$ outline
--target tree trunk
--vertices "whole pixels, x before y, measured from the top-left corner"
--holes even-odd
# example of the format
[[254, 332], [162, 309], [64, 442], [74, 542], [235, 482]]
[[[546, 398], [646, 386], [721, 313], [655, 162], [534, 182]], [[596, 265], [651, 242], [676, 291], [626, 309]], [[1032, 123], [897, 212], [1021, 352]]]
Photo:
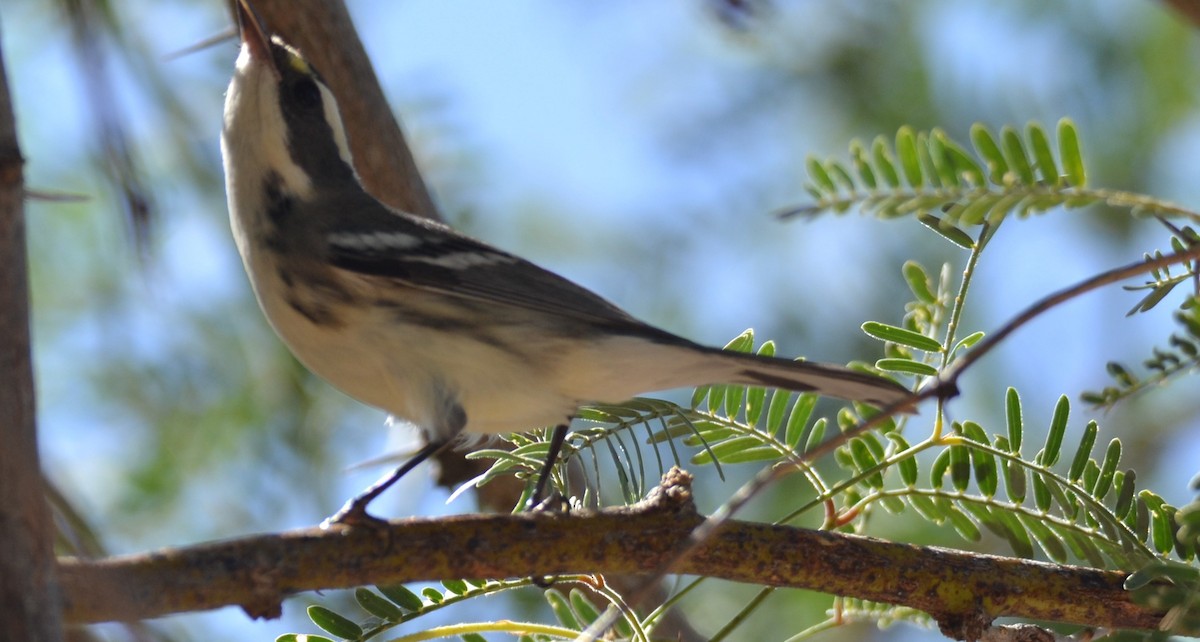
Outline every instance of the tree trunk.
[[29, 304], [23, 204], [24, 200], [23, 161], [17, 141], [15, 122], [3, 62], [0, 52], [0, 543], [0, 611], [0, 639], [50, 641], [62, 640], [61, 602], [53, 550], [53, 532], [39, 468], [29, 325]]

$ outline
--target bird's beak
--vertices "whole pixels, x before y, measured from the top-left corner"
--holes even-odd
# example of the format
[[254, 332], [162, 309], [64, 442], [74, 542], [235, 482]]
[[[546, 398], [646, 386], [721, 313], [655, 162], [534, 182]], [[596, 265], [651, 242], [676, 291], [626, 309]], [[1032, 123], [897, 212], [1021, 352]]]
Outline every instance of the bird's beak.
[[262, 22], [248, 0], [235, 0], [236, 12], [241, 39], [248, 49], [251, 57], [267, 63], [273, 65], [273, 59], [270, 52], [270, 38]]

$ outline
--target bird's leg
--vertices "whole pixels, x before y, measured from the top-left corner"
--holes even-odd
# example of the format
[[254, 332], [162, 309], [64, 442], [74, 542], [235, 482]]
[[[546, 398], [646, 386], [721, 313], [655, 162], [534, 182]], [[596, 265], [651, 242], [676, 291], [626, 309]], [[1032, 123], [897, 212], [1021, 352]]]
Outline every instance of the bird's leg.
[[336, 513], [322, 522], [321, 527], [326, 528], [335, 524], [342, 524], [354, 526], [379, 524], [381, 520], [370, 515], [366, 511], [367, 505], [407, 473], [432, 456], [449, 446], [452, 440], [439, 440], [428, 443], [409, 459], [349, 501]]
[[[568, 431], [568, 423], [556, 425], [550, 438], [547, 456], [536, 482], [534, 489], [527, 504], [529, 510], [539, 511], [550, 509], [543, 502], [549, 504], [549, 500], [543, 498], [551, 474], [559, 456]], [[531, 579], [533, 584], [543, 589], [552, 587], [556, 580], [556, 576], [533, 576]]]
[[561, 452], [568, 430], [568, 424], [564, 423], [556, 426], [551, 434], [547, 456], [536, 482], [533, 492], [528, 501], [527, 505], [528, 509], [539, 509], [543, 500], [545, 491], [554, 467]]

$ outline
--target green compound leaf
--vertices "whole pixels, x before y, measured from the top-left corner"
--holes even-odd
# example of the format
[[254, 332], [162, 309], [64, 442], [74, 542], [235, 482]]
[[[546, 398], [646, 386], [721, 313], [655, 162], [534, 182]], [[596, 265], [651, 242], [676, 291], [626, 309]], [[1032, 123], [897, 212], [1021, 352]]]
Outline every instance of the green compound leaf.
[[1076, 557], [1087, 560], [1089, 565], [1098, 568], [1104, 568], [1106, 564], [1104, 556], [1094, 542], [1086, 535], [1073, 530], [1056, 529], [1057, 534], [1061, 536]]
[[1141, 589], [1156, 581], [1165, 581], [1186, 586], [1195, 585], [1200, 578], [1200, 572], [1194, 567], [1167, 560], [1157, 560], [1127, 576], [1123, 587], [1129, 591]]
[[936, 296], [933, 291], [932, 280], [922, 265], [914, 261], [910, 260], [905, 262], [902, 268], [902, 273], [911, 291], [918, 301], [928, 304], [936, 303]]
[[[1004, 196], [1002, 194], [986, 193], [973, 198], [958, 214], [958, 221], [965, 225], [979, 225], [985, 222], [992, 211]], [[970, 250], [973, 245], [973, 241], [971, 246], [963, 246]]]
[[1090, 456], [1098, 431], [1098, 425], [1095, 421], [1091, 421], [1086, 427], [1082, 436], [1079, 447], [1077, 449], [1068, 474], [1068, 479], [1073, 482], [1077, 482], [1082, 475], [1087, 462]]
[[949, 470], [954, 488], [960, 493], [964, 493], [968, 489], [971, 478], [971, 469], [969, 463], [970, 451], [966, 446], [958, 445], [953, 445], [949, 447], [950, 455], [950, 466]]
[[878, 497], [879, 503], [883, 506], [885, 510], [892, 514], [899, 514], [903, 512], [905, 507], [905, 503], [901, 498], [894, 495], [884, 494]]
[[965, 149], [939, 129], [935, 129], [935, 136], [947, 156], [957, 175], [970, 185], [976, 187], [984, 187], [987, 182], [985, 173], [976, 160]]
[[1014, 460], [1008, 460], [1006, 466], [1002, 469], [1004, 472], [1006, 492], [1010, 501], [1016, 504], [1020, 504], [1025, 500], [1027, 487], [1027, 472], [1024, 466]]
[[[919, 467], [915, 457], [909, 456], [899, 460], [897, 464], [902, 482], [910, 489], [915, 487], [919, 478]], [[894, 442], [896, 452], [903, 452], [909, 450], [910, 446], [903, 436], [896, 431], [885, 433], [888, 439]]]
[[970, 130], [970, 137], [977, 153], [987, 164], [991, 182], [998, 185], [1004, 184], [1004, 177], [1009, 171], [1008, 164], [995, 139], [987, 128], [979, 123], [975, 123]]
[[772, 392], [772, 396], [767, 408], [766, 417], [766, 423], [764, 429], [768, 434], [779, 436], [780, 432], [784, 429], [784, 416], [787, 410], [787, 406], [792, 396], [790, 392], [784, 390], [778, 389]]
[[1032, 558], [1034, 554], [1033, 542], [1029, 533], [1018, 518], [1015, 513], [1004, 510], [997, 510], [993, 513], [1004, 525], [1007, 532], [1005, 536], [1017, 556], [1024, 558]]
[[776, 460], [780, 458], [780, 452], [771, 446], [762, 445], [761, 438], [754, 436], [746, 436], [729, 440], [713, 446], [709, 451], [700, 452], [692, 458], [692, 462], [698, 465], [708, 464], [712, 461], [710, 454], [716, 457], [717, 461], [724, 464], [734, 464]]
[[395, 621], [403, 618], [404, 612], [399, 606], [368, 589], [360, 587], [355, 590], [354, 596], [359, 605], [367, 612], [375, 616], [388, 621]]
[[888, 358], [877, 360], [875, 366], [880, 370], [902, 374], [908, 374], [933, 377], [937, 375], [938, 371], [935, 367], [928, 364], [910, 359]]
[[377, 590], [394, 603], [407, 610], [412, 611], [420, 611], [424, 606], [422, 599], [406, 587], [398, 584], [387, 586], [376, 586]]
[[933, 499], [926, 495], [914, 493], [906, 496], [906, 498], [913, 507], [927, 520], [939, 525], [945, 522], [947, 518], [938, 508]]
[[1019, 135], [1011, 126], [1004, 126], [1001, 131], [1001, 138], [1004, 154], [1011, 170], [1022, 185], [1031, 185], [1035, 183], [1033, 171]]
[[1173, 517], [1174, 511], [1170, 506], [1164, 505], [1152, 512], [1151, 521], [1151, 540], [1155, 548], [1160, 555], [1165, 555], [1172, 551], [1174, 547]]
[[945, 514], [946, 519], [964, 539], [974, 542], [981, 540], [981, 533], [977, 525], [964, 513], [946, 500], [944, 503], [940, 502], [934, 502], [939, 504], [938, 508]]
[[1044, 447], [1039, 455], [1038, 462], [1045, 467], [1053, 466], [1058, 461], [1070, 411], [1069, 399], [1063, 394], [1056, 405]]
[[1096, 485], [1092, 493], [1095, 498], [1103, 500], [1111, 488], [1114, 474], [1120, 461], [1122, 445], [1119, 439], [1115, 438], [1110, 441], [1108, 446]]
[[815, 394], [806, 393], [798, 396], [788, 417], [785, 430], [785, 443], [794, 451], [799, 443], [817, 402], [818, 398]]
[[850, 152], [855, 171], [862, 181], [863, 185], [870, 191], [875, 191], [878, 186], [878, 182], [873, 169], [868, 158], [868, 154], [861, 141], [854, 139], [850, 145]]
[[878, 135], [868, 147], [859, 140], [851, 141], [849, 161], [805, 159], [809, 178], [804, 187], [816, 202], [782, 211], [780, 217], [815, 216], [825, 213], [844, 213], [854, 208], [883, 219], [914, 216], [952, 242], [969, 249], [975, 244], [960, 226], [996, 223], [1010, 215], [1024, 217], [1054, 209], [1071, 209], [1102, 202], [1135, 215], [1159, 215], [1200, 220], [1200, 214], [1163, 200], [1120, 190], [1087, 188], [1078, 136], [1069, 119], [1058, 122], [1056, 150], [1046, 129], [1034, 121], [1021, 128], [1006, 125], [996, 134], [978, 122], [970, 128], [971, 150], [953, 140], [940, 128], [921, 133], [906, 125], [898, 130], [893, 143]]
[[746, 390], [746, 419], [748, 424], [752, 426], [757, 426], [766, 408], [766, 389], [761, 387], [751, 387]]
[[949, 220], [944, 220], [925, 212], [917, 214], [918, 221], [932, 231], [938, 234], [952, 243], [964, 249], [972, 249], [975, 244], [975, 240], [968, 234], [964, 231], [950, 223]]
[[972, 347], [986, 336], [983, 331], [976, 331], [963, 338], [957, 342], [952, 351], [952, 354], [962, 350], [968, 349]]
[[567, 599], [560, 591], [551, 588], [544, 591], [544, 596], [556, 618], [563, 627], [573, 630], [581, 630], [585, 627], [575, 616]]
[[823, 195], [833, 195], [837, 193], [837, 188], [829, 174], [820, 160], [814, 156], [811, 155], [806, 158], [806, 167], [811, 184]]
[[1058, 563], [1066, 563], [1068, 559], [1066, 547], [1062, 540], [1044, 523], [1040, 519], [1023, 513], [1017, 515], [1019, 520], [1050, 559]]
[[814, 449], [822, 443], [827, 429], [828, 420], [822, 417], [813, 424], [813, 428], [805, 441], [805, 452]]
[[1035, 505], [1039, 511], [1045, 513], [1052, 507], [1052, 494], [1050, 485], [1046, 480], [1044, 476], [1035, 472], [1032, 477], [1034, 493]]
[[940, 490], [944, 487], [944, 478], [951, 465], [951, 458], [950, 449], [946, 448], [941, 451], [935, 459], [931, 467], [930, 479], [932, 484], [935, 489]]
[[724, 393], [723, 414], [729, 417], [735, 417], [739, 415], [743, 406], [743, 402], [747, 389], [739, 385], [728, 385], [722, 386]]
[[355, 622], [327, 608], [317, 605], [310, 605], [307, 610], [308, 617], [314, 624], [327, 632], [339, 637], [350, 640], [360, 638], [363, 633], [362, 628]]
[[1128, 515], [1136, 515], [1132, 510], [1135, 490], [1136, 472], [1131, 469], [1127, 469], [1123, 474], [1118, 485], [1118, 498], [1114, 508], [1114, 512], [1119, 518], [1123, 519]]
[[1087, 183], [1085, 170], [1077, 132], [1073, 123], [1070, 119], [1064, 118], [1058, 122], [1058, 143], [1063, 170], [1070, 185], [1079, 188], [1085, 187]]
[[1021, 405], [1019, 395], [1015, 388], [1009, 387], [1006, 393], [1006, 421], [1008, 433], [1008, 442], [1011, 448], [1010, 452], [1014, 454], [1019, 454], [1021, 449], [1023, 430], [1023, 423]]
[[904, 126], [898, 130], [896, 140], [896, 150], [906, 180], [910, 186], [917, 190], [924, 186], [924, 177], [921, 167], [920, 157], [917, 148], [917, 137], [912, 127]]
[[[994, 497], [998, 488], [999, 478], [995, 456], [991, 453], [984, 450], [971, 448], [970, 456], [975, 479], [981, 493], [986, 497], [990, 498]], [[968, 439], [984, 445], [989, 443], [986, 434], [980, 425], [974, 422], [966, 421], [963, 425], [963, 433]]]
[[827, 168], [836, 183], [840, 183], [843, 188], [851, 195], [855, 195], [857, 190], [857, 186], [849, 171], [839, 162], [835, 160], [831, 160], [827, 162]]
[[1026, 130], [1035, 161], [1035, 165], [1041, 176], [1041, 180], [1050, 185], [1057, 186], [1061, 181], [1061, 177], [1053, 156], [1048, 138], [1044, 130], [1039, 124], [1032, 122], [1027, 125]]
[[896, 189], [901, 187], [901, 182], [895, 166], [895, 160], [886, 138], [881, 135], [875, 138], [872, 145], [872, 157], [876, 168], [880, 176], [889, 188]]
[[850, 450], [856, 469], [860, 472], [875, 470], [862, 481], [872, 488], [878, 490], [883, 488], [884, 484], [882, 473], [875, 469], [878, 467], [878, 460], [865, 441], [860, 438], [854, 438], [849, 441]]
[[874, 338], [895, 343], [928, 352], [941, 352], [942, 346], [938, 341], [917, 332], [896, 326], [873, 321], [869, 321], [862, 324], [861, 328], [865, 333]]
[[927, 151], [929, 163], [933, 168], [940, 184], [946, 187], [957, 188], [960, 184], [958, 175], [952, 163], [948, 153], [943, 143], [946, 137], [940, 129], [934, 128], [928, 137], [923, 139], [919, 136], [918, 141], [925, 143], [921, 146]]
[[600, 609], [579, 589], [572, 589], [569, 593], [569, 600], [573, 611], [580, 623], [587, 625], [592, 624], [600, 615]]

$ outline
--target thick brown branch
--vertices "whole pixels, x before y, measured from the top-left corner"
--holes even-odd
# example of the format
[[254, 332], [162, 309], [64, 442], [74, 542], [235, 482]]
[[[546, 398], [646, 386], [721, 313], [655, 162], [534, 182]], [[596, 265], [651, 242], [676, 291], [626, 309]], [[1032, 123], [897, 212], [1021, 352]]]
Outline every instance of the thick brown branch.
[[1200, 27], [1200, 1], [1196, 0], [1165, 0], [1165, 4], [1171, 7], [1181, 14], [1195, 25]]
[[27, 260], [25, 243], [23, 158], [20, 150], [4, 64], [0, 57], [0, 544], [0, 612], [0, 640], [55, 640], [63, 638], [58, 615], [58, 588], [54, 577], [53, 530], [43, 489], [35, 426], [35, 404], [29, 322]]
[[[666, 562], [702, 519], [692, 506], [688, 474], [674, 470], [650, 499], [634, 507], [565, 516], [548, 514], [480, 515], [395, 521], [379, 529], [302, 530], [89, 562], [65, 559], [60, 565], [69, 622], [88, 622], [152, 617], [237, 604], [256, 617], [277, 617], [284, 597], [303, 591], [462, 577], [506, 577], [585, 572], [633, 574], [654, 569]], [[680, 566], [678, 572], [772, 586], [801, 588], [913, 607], [934, 614], [947, 630], [983, 626], [994, 617], [1009, 616], [1119, 628], [1154, 628], [1163, 614], [1135, 605], [1121, 586], [1125, 574], [888, 542], [866, 537], [730, 520]]]

